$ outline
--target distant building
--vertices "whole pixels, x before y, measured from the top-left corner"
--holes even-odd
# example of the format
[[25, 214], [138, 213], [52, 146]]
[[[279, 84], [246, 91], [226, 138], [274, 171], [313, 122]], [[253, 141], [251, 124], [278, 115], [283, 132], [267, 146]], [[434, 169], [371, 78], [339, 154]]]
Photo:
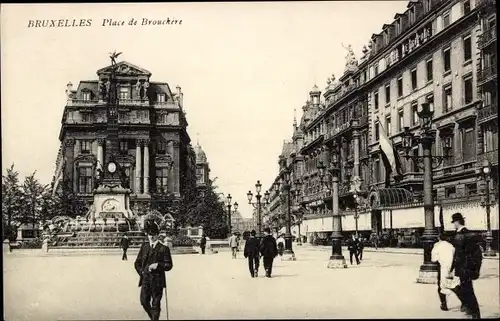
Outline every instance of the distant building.
[[256, 229], [253, 218], [244, 218], [239, 211], [235, 211], [231, 213], [231, 223], [232, 231], [234, 232], [238, 232], [242, 233], [246, 231], [251, 231], [252, 229]]
[[196, 164], [196, 168], [197, 186], [199, 187], [203, 187], [207, 186], [210, 182], [209, 173], [210, 173], [210, 169], [206, 154], [205, 153], [199, 143], [195, 146]]

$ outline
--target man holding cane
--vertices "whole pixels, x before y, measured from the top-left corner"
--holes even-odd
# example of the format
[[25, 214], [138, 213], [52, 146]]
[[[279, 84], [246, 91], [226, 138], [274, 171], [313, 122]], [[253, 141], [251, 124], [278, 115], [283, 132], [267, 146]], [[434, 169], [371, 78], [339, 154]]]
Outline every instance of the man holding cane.
[[166, 290], [166, 277], [165, 272], [170, 271], [173, 266], [171, 255], [168, 247], [159, 242], [159, 227], [155, 222], [147, 221], [143, 226], [149, 240], [143, 243], [134, 264], [136, 270], [140, 277], [139, 284], [141, 288], [140, 297], [141, 304], [151, 320], [159, 320], [161, 310], [160, 305], [164, 287]]

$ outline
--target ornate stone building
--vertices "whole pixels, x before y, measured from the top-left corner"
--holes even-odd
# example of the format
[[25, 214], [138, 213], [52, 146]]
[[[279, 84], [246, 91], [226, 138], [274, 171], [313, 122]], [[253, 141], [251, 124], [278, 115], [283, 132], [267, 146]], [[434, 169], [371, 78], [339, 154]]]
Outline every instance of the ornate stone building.
[[[339, 162], [339, 210], [342, 214], [342, 230], [348, 234], [356, 229], [367, 235], [389, 231], [402, 240], [409, 239], [417, 243], [424, 226], [424, 214], [422, 200], [423, 172], [416, 163], [405, 159], [401, 148], [403, 128], [408, 126], [413, 133], [419, 133], [418, 105], [428, 101], [434, 108], [433, 126], [436, 130], [436, 139], [432, 151], [433, 155], [443, 155], [443, 137], [451, 137], [453, 157], [444, 161], [433, 173], [437, 227], [439, 208], [443, 209], [446, 229], [452, 229], [449, 218], [452, 212], [462, 211], [470, 229], [481, 231], [486, 230], [486, 215], [481, 203], [484, 185], [478, 173], [485, 158], [493, 164], [491, 191], [498, 196], [498, 134], [497, 117], [496, 20], [494, 0], [420, 0], [409, 2], [406, 12], [396, 14], [392, 23], [383, 25], [380, 33], [372, 35], [368, 45], [363, 48], [361, 59], [357, 60], [350, 46], [346, 48], [347, 52], [344, 74], [337, 80], [333, 76], [327, 80], [322, 99], [320, 90], [315, 85], [304, 107], [300, 125], [295, 128], [293, 141], [298, 144], [297, 134], [303, 135], [303, 144], [285, 165], [296, 164], [293, 168], [294, 178], [302, 181], [301, 202], [307, 213], [301, 232], [322, 234], [326, 238], [332, 230], [332, 192], [320, 184], [317, 166], [320, 161], [329, 166], [334, 158]], [[400, 154], [403, 175], [397, 179], [384, 168], [379, 141], [383, 130]], [[356, 207], [358, 216], [353, 211], [355, 204], [351, 186], [356, 176], [361, 183]], [[492, 225], [494, 234], [498, 236], [498, 204], [492, 208]], [[421, 150], [417, 148], [410, 152], [422, 154]], [[272, 214], [272, 206], [266, 209]]]
[[131, 200], [133, 209], [141, 212], [148, 209], [152, 201], [170, 192], [179, 199], [186, 184], [193, 181], [195, 175], [196, 157], [186, 129], [188, 125], [183, 108], [183, 94], [179, 85], [173, 93], [167, 83], [151, 81], [151, 72], [127, 62], [123, 61], [117, 64], [116, 78], [118, 83], [117, 94], [118, 131], [119, 151], [110, 151], [111, 143], [106, 141], [107, 95], [110, 84], [110, 66], [97, 70], [97, 80], [80, 81], [76, 89], [69, 83], [66, 91], [68, 99], [62, 117], [62, 124], [59, 137], [61, 144], [57, 158], [53, 186], [54, 191], [62, 187], [62, 179], [67, 179], [73, 191], [79, 198], [91, 202], [95, 182], [97, 169], [102, 168], [110, 153], [114, 153], [115, 159], [124, 167], [129, 187], [132, 191]]

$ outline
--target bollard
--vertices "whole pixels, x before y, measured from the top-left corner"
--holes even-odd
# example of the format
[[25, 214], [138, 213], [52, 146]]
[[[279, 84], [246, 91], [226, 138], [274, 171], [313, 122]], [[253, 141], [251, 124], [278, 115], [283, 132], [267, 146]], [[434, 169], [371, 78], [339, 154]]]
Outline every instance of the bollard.
[[3, 252], [6, 253], [10, 253], [12, 250], [10, 245], [10, 241], [9, 239], [5, 239], [3, 242]]

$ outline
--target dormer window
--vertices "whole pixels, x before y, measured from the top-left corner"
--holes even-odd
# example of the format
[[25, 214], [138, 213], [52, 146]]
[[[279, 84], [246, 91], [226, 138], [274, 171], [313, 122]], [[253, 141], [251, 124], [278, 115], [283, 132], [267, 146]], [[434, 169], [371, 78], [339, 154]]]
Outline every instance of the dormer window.
[[119, 98], [121, 100], [125, 100], [129, 99], [130, 95], [129, 94], [129, 88], [127, 87], [120, 87]]
[[87, 91], [86, 91], [82, 93], [82, 99], [85, 101], [90, 101], [91, 97], [91, 93]]
[[414, 6], [409, 9], [409, 16], [410, 24], [413, 24], [415, 21], [416, 20], [415, 15], [415, 8]]
[[157, 94], [157, 102], [162, 103], [166, 102], [165, 101], [165, 94]]

